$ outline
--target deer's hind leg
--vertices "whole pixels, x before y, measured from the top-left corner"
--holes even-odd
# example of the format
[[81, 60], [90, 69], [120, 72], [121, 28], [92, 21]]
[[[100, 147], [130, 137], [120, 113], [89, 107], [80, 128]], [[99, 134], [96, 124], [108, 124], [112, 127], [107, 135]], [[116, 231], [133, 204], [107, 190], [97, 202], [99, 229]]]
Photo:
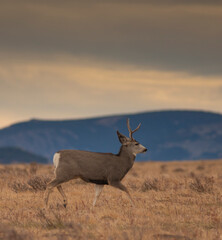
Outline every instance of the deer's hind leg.
[[63, 203], [64, 201], [63, 205], [66, 209], [67, 203], [67, 198], [65, 194], [61, 185], [58, 185], [57, 188], [59, 192], [62, 196], [63, 198]]
[[[44, 195], [45, 202], [46, 207], [48, 204], [49, 196], [52, 191], [53, 188], [59, 185], [64, 182], [63, 180], [55, 178], [56, 179], [54, 179], [50, 182], [48, 183], [47, 188], [45, 192], [45, 197]], [[63, 190], [62, 192], [64, 193]]]

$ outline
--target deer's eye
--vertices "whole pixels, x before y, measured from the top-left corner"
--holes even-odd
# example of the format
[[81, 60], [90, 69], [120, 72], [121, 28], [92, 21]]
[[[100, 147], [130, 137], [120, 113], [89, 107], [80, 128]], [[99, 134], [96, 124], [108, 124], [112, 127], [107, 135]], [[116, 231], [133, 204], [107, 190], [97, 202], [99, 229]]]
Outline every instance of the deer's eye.
[[137, 145], [139, 145], [139, 143], [134, 144]]

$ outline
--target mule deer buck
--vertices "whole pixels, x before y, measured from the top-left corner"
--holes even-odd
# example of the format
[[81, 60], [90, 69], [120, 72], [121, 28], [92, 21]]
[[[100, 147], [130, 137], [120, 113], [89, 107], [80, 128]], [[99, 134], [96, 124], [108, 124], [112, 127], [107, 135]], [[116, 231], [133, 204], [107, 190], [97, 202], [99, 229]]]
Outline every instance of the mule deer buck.
[[55, 178], [48, 184], [47, 189], [45, 193], [45, 203], [47, 207], [50, 192], [55, 186], [63, 197], [64, 207], [66, 207], [67, 203], [67, 198], [62, 188], [61, 184], [68, 181], [72, 179], [80, 178], [86, 182], [95, 183], [95, 197], [93, 203], [93, 208], [104, 186], [105, 185], [109, 185], [119, 189], [126, 192], [133, 206], [133, 201], [127, 189], [121, 182], [123, 178], [132, 167], [136, 156], [136, 154], [145, 152], [148, 150], [134, 139], [132, 135], [140, 128], [141, 124], [133, 131], [130, 127], [129, 118], [127, 124], [129, 132], [129, 139], [125, 136], [117, 131], [117, 133], [119, 140], [122, 145], [120, 149], [118, 154], [106, 153], [99, 153], [86, 151], [74, 150], [63, 150], [59, 151], [54, 155], [53, 160], [55, 167]]

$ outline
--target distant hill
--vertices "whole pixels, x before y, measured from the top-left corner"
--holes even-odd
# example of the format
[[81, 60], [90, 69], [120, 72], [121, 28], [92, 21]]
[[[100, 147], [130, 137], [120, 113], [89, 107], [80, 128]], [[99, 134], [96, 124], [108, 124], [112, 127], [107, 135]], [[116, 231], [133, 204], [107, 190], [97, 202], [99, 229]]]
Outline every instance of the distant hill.
[[137, 160], [184, 160], [207, 159], [213, 159], [222, 158], [222, 115], [214, 113], [199, 111], [157, 111], [155, 112], [148, 112], [136, 114], [120, 115], [79, 120], [47, 121], [34, 119], [26, 122], [21, 122], [0, 130], [0, 146], [14, 146], [19, 147], [33, 153], [44, 156], [50, 160], [52, 159], [53, 153], [61, 149], [79, 149], [100, 152], [110, 152], [117, 153], [119, 149], [120, 145], [116, 135], [117, 128], [123, 134], [128, 135], [126, 123], [127, 116], [130, 118], [132, 128], [135, 128], [140, 121], [142, 124], [141, 129], [135, 133], [135, 138], [150, 150], [145, 154], [138, 155]]
[[47, 158], [31, 153], [23, 150], [19, 148], [13, 147], [2, 147], [4, 148], [0, 148], [0, 164], [17, 163], [27, 163], [34, 162], [43, 163], [47, 163]]

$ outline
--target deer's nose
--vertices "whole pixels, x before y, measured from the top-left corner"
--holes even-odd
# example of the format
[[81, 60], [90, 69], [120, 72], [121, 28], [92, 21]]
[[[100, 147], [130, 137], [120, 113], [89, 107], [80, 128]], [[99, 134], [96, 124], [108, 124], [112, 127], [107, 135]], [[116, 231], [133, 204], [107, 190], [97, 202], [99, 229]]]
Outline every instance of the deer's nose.
[[147, 152], [147, 148], [145, 148], [143, 152]]

